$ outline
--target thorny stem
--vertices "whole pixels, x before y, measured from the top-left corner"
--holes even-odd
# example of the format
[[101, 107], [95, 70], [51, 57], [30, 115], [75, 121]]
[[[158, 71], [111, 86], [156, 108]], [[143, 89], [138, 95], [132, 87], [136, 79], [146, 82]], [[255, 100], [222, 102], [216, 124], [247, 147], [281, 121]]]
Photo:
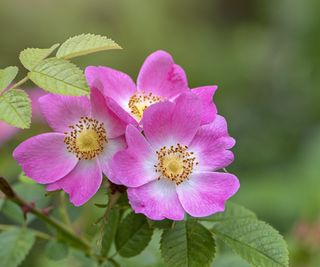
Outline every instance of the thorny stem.
[[[68, 228], [52, 217], [49, 217], [46, 211], [38, 209], [31, 203], [27, 202], [17, 195], [16, 194], [6, 180], [2, 177], [0, 177], [0, 189], [5, 195], [7, 199], [15, 203], [25, 212], [29, 212], [33, 214], [40, 219], [50, 225], [54, 228], [60, 233], [64, 235], [70, 241], [75, 244], [77, 248], [81, 250], [87, 255], [98, 262], [101, 263], [107, 260], [116, 263], [115, 260], [110, 257], [105, 257], [97, 255], [92, 249], [88, 241], [78, 236]], [[103, 219], [106, 223], [108, 215], [112, 208], [118, 200], [121, 195], [121, 192], [116, 192], [111, 195], [107, 208], [104, 214]], [[32, 229], [37, 237], [49, 240], [51, 240], [55, 237], [50, 236], [45, 233]], [[0, 225], [0, 230], [6, 230], [12, 226], [6, 225]]]
[[83, 250], [86, 254], [93, 255], [90, 244], [85, 240], [76, 235], [68, 228], [67, 228], [61, 223], [54, 218], [49, 216], [43, 211], [35, 207], [31, 204], [27, 202], [17, 195], [16, 194], [6, 180], [2, 177], [0, 177], [0, 190], [6, 195], [7, 199], [15, 203], [20, 206], [23, 211], [31, 213], [54, 228], [60, 233], [73, 243], [76, 244], [79, 249]]

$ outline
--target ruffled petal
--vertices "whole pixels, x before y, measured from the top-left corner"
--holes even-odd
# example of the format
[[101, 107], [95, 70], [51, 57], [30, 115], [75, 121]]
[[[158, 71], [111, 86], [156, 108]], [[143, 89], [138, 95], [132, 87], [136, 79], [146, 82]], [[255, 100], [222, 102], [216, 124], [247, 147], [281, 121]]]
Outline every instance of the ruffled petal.
[[69, 126], [73, 125], [79, 121], [81, 117], [90, 116], [91, 110], [90, 101], [88, 97], [84, 96], [66, 96], [58, 95], [48, 94], [44, 96], [39, 98], [39, 102], [41, 110], [48, 123], [53, 130], [60, 132], [65, 132], [70, 130]]
[[85, 160], [79, 161], [78, 165], [74, 168], [75, 169], [63, 178], [56, 182], [48, 185], [47, 188], [48, 191], [63, 190], [70, 195], [70, 201], [76, 206], [80, 206], [87, 202], [91, 197], [95, 195], [99, 188], [101, 184], [102, 180], [102, 174], [100, 166], [98, 161], [94, 159], [95, 160]]
[[160, 179], [162, 180], [153, 181], [142, 186], [135, 188], [130, 188], [127, 190], [129, 201], [133, 209], [137, 213], [142, 213], [149, 218], [153, 220], [162, 220], [166, 218], [173, 220], [184, 220], [184, 210], [181, 205], [176, 192], [175, 184], [170, 181], [164, 179]]
[[126, 127], [127, 124], [123, 121], [111, 111], [109, 107], [107, 106], [105, 98], [99, 90], [95, 88], [91, 88], [91, 92], [92, 114], [93, 118], [97, 119], [99, 122], [103, 122], [107, 135], [108, 138], [113, 138], [117, 137], [121, 135], [124, 135]]
[[213, 98], [214, 94], [218, 87], [216, 86], [202, 86], [204, 87], [200, 87], [192, 89], [192, 93], [196, 94], [200, 99], [202, 106], [202, 115], [201, 124], [205, 124], [209, 123], [213, 121], [217, 113], [217, 109], [215, 103], [214, 105]]
[[188, 180], [177, 186], [177, 191], [179, 199], [182, 205], [186, 212], [192, 216], [197, 217], [203, 217], [208, 216], [217, 212], [224, 211], [225, 207], [225, 203], [227, 199], [228, 199], [238, 191], [240, 185], [237, 177], [233, 175], [228, 173], [208, 172], [203, 172], [201, 173], [196, 173], [192, 174]]
[[64, 134], [58, 133], [45, 133], [30, 138], [19, 145], [13, 152], [13, 156], [22, 168], [26, 175], [36, 181], [45, 184], [54, 182], [60, 179], [69, 173], [76, 165], [78, 161], [75, 155], [67, 151], [66, 146], [64, 143]]
[[166, 145], [166, 146], [177, 145], [178, 142], [182, 145], [189, 145], [200, 125], [201, 117], [201, 110], [198, 97], [190, 93], [186, 93], [179, 96], [175, 104], [168, 101], [154, 104], [145, 110], [142, 122], [145, 135], [152, 146], [156, 149]]
[[126, 138], [128, 146], [126, 150], [118, 152], [113, 159], [112, 168], [114, 172], [116, 180], [129, 187], [135, 187], [140, 186], [149, 182], [153, 180], [157, 179], [158, 175], [155, 171], [154, 165], [155, 165], [157, 160], [155, 151], [151, 149], [149, 144], [146, 140], [144, 136], [136, 128], [129, 124], [126, 131]]
[[233, 161], [234, 157], [233, 153], [227, 149], [234, 147], [235, 141], [233, 138], [229, 136], [227, 128], [227, 124], [225, 120], [222, 116], [217, 115], [214, 121], [210, 124], [204, 125], [200, 127], [189, 147], [191, 151], [194, 151], [196, 157], [199, 164], [196, 168], [202, 171], [211, 171], [223, 168], [229, 165]]
[[137, 81], [137, 86], [140, 91], [151, 92], [156, 95], [164, 97], [170, 99], [188, 90], [188, 86], [186, 76], [184, 70], [179, 66], [175, 64], [170, 54], [164, 51], [156, 51], [147, 57], [141, 68]]
[[131, 96], [136, 92], [136, 88], [135, 84], [130, 77], [126, 74], [122, 72], [115, 70], [111, 68], [99, 66], [99, 67], [90, 66], [85, 69], [85, 75], [89, 85], [91, 89], [96, 88], [100, 90], [104, 95], [106, 97], [110, 97], [120, 105], [123, 109], [128, 110], [128, 103]]
[[115, 176], [112, 170], [112, 159], [115, 154], [126, 147], [125, 137], [121, 136], [113, 139], [109, 139], [107, 144], [104, 146], [104, 150], [103, 151], [98, 157], [102, 171], [108, 178], [110, 180], [115, 183], [119, 184], [120, 182], [113, 176]]

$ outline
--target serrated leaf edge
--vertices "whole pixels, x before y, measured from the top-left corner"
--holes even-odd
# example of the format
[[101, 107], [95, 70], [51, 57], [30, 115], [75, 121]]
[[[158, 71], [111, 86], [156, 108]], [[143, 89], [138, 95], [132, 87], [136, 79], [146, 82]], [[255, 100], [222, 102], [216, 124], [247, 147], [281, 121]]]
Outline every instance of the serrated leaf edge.
[[[19, 116], [16, 117], [18, 117], [21, 122], [22, 120], [22, 124], [24, 124], [24, 125], [25, 126], [20, 128], [23, 129], [28, 129], [30, 127], [31, 123], [31, 117], [29, 117], [29, 119], [27, 123], [25, 125], [24, 121], [21, 117], [17, 111], [17, 110], [14, 106], [13, 108], [14, 112]], [[23, 92], [27, 97], [29, 103], [31, 106], [31, 101], [29, 96], [24, 90], [20, 89], [13, 89], [9, 91], [8, 92], [16, 91]], [[14, 125], [13, 124], [6, 121], [5, 122], [15, 127], [19, 128], [21, 127], [18, 127]], [[11, 106], [10, 103], [5, 100], [5, 98], [3, 98], [4, 102], [5, 102], [9, 105]], [[5, 94], [0, 96], [1, 99], [7, 92], [5, 93]], [[31, 115], [32, 117], [32, 112]]]
[[[82, 34], [74, 36], [69, 38], [63, 43], [61, 45], [59, 49], [56, 54], [56, 57], [59, 58], [64, 59], [68, 59], [66, 60], [73, 58], [78, 57], [89, 54], [103, 51], [113, 49], [121, 49], [123, 48], [119, 45], [112, 39], [105, 36], [93, 34], [87, 33], [89, 34]], [[61, 56], [59, 52], [64, 46], [65, 44], [74, 38], [77, 38], [82, 36], [89, 36], [105, 38], [106, 40], [111, 41], [114, 43], [113, 46], [108, 45], [109, 48], [107, 49], [104, 47], [88, 49], [77, 52], [76, 52]]]
[[[263, 256], [268, 259], [274, 262], [280, 266], [287, 267], [288, 267], [288, 265], [284, 265], [276, 260], [270, 257], [264, 253], [252, 247], [247, 244], [243, 243], [238, 240], [231, 237], [225, 234], [221, 234], [219, 231], [215, 231], [213, 227], [210, 231], [214, 234], [219, 237], [219, 236], [223, 236], [228, 239], [233, 241], [234, 242], [242, 245], [258, 252]], [[253, 222], [257, 222], [262, 223], [270, 227], [279, 235], [283, 238], [279, 232], [269, 224], [263, 221], [256, 220], [254, 219], [248, 219], [242, 218], [239, 220], [252, 220]], [[232, 251], [238, 255], [246, 261], [248, 261], [241, 256], [243, 255], [241, 255], [231, 247]], [[255, 266], [248, 262], [252, 267], [256, 267]], [[286, 245], [284, 238], [283, 240], [284, 244]], [[286, 261], [288, 262], [289, 260], [287, 257]], [[227, 245], [229, 246], [228, 243]]]

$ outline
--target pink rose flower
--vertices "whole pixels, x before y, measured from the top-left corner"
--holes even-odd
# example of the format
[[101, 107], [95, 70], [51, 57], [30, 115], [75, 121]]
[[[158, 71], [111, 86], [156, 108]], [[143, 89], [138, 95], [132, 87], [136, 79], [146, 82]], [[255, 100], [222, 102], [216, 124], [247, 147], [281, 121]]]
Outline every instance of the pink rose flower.
[[26, 175], [41, 184], [48, 184], [47, 189], [50, 191], [62, 189], [70, 195], [70, 199], [73, 204], [77, 206], [81, 205], [88, 201], [98, 190], [102, 181], [102, 173], [108, 176], [112, 176], [110, 169], [110, 161], [114, 154], [125, 147], [124, 135], [126, 124], [122, 121], [107, 107], [103, 95], [97, 90], [92, 90], [90, 100], [87, 96], [79, 97], [61, 96], [48, 94], [39, 99], [41, 111], [51, 127], [56, 132], [40, 134], [27, 140], [18, 146], [13, 153], [14, 157], [21, 166]]
[[[151, 105], [158, 102], [168, 100], [173, 101], [182, 93], [189, 92], [188, 82], [184, 71], [179, 65], [175, 64], [171, 55], [164, 51], [157, 51], [148, 56], [141, 68], [140, 72], [137, 79], [137, 86], [127, 74], [110, 68], [101, 66], [97, 67], [91, 66], [86, 68], [85, 73], [88, 83], [90, 87], [99, 89], [105, 96], [111, 109], [125, 121], [134, 125], [141, 121], [144, 111]], [[211, 122], [214, 118], [216, 114], [216, 108], [212, 100], [214, 94], [218, 86], [204, 86], [191, 90], [194, 94], [198, 95], [203, 103], [204, 109], [203, 115], [201, 119], [202, 124]]]
[[221, 116], [217, 115], [211, 124], [201, 125], [202, 115], [207, 107], [202, 108], [201, 98], [191, 93], [186, 93], [179, 96], [175, 102], [165, 101], [152, 105], [144, 112], [143, 121], [143, 134], [135, 127], [131, 125], [127, 126], [125, 135], [128, 148], [115, 154], [112, 166], [115, 173], [114, 181], [126, 185], [128, 189], [128, 197], [131, 205], [136, 213], [142, 213], [154, 220], [161, 220], [165, 218], [176, 220], [182, 220], [186, 211], [190, 216], [198, 217], [207, 216], [224, 210], [225, 201], [235, 194], [239, 187], [239, 181], [233, 174], [216, 171], [227, 166], [233, 161], [233, 153], [228, 150], [234, 146], [235, 140], [229, 136], [225, 119]]

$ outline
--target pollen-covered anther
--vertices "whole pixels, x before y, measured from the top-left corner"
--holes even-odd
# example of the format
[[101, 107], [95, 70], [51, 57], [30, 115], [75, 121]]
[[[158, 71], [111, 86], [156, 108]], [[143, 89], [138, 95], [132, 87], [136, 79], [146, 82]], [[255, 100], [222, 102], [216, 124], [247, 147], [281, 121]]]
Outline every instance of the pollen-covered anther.
[[151, 105], [160, 101], [165, 100], [159, 96], [154, 95], [151, 93], [147, 93], [143, 91], [135, 93], [131, 96], [129, 100], [128, 105], [131, 111], [131, 114], [138, 119], [141, 119], [143, 115], [144, 110], [150, 106]]
[[101, 153], [104, 149], [104, 145], [108, 142], [105, 129], [104, 124], [95, 119], [88, 117], [82, 117], [77, 124], [68, 127], [72, 130], [69, 132], [65, 132], [64, 142], [67, 146], [67, 150], [75, 154], [79, 160], [83, 159], [88, 160], [92, 159]]
[[178, 185], [188, 179], [194, 168], [198, 163], [194, 154], [194, 153], [188, 150], [188, 146], [184, 146], [177, 144], [176, 146], [164, 147], [157, 151], [158, 163], [154, 166], [156, 171], [159, 175], [158, 179], [166, 178], [174, 182]]

